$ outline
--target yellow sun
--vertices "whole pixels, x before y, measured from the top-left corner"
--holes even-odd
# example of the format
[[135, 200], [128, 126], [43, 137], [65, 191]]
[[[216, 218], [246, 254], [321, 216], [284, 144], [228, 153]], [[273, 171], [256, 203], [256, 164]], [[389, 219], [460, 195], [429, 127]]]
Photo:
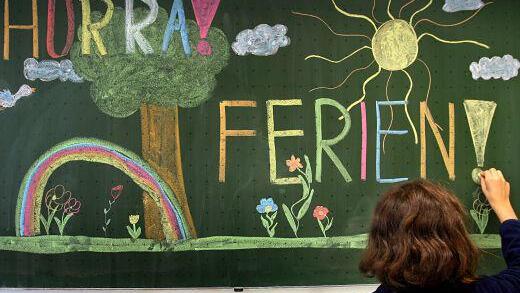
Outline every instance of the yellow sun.
[[372, 51], [375, 61], [384, 69], [391, 71], [402, 70], [408, 67], [416, 60], [418, 53], [418, 44], [417, 37], [413, 28], [410, 24], [403, 20], [395, 19], [387, 22], [380, 26], [372, 39]]
[[[344, 34], [335, 32], [328, 23], [319, 17], [314, 15], [297, 12], [292, 12], [295, 14], [314, 18], [319, 20], [335, 35], [343, 37], [362, 37], [370, 41], [371, 46], [366, 45], [357, 49], [348, 55], [339, 60], [334, 60], [318, 55], [309, 55], [304, 60], [315, 59], [320, 59], [332, 63], [340, 63], [348, 59], [363, 50], [371, 50], [374, 60], [366, 66], [352, 70], [340, 84], [332, 87], [317, 87], [310, 90], [311, 91], [322, 89], [332, 90], [343, 86], [351, 76], [355, 72], [369, 68], [375, 62], [378, 66], [377, 71], [366, 79], [362, 86], [362, 96], [348, 106], [347, 110], [349, 111], [364, 100], [366, 96], [366, 87], [369, 82], [381, 74], [383, 69], [390, 72], [386, 85], [388, 90], [388, 84], [393, 72], [398, 71], [402, 72], [408, 79], [410, 84], [404, 100], [407, 102], [411, 92], [413, 87], [413, 79], [406, 69], [417, 61], [424, 65], [429, 75], [429, 83], [426, 101], [428, 100], [429, 93], [431, 85], [431, 74], [428, 65], [418, 57], [419, 53], [419, 43], [423, 37], [430, 37], [440, 42], [451, 44], [470, 43], [485, 48], [489, 49], [489, 46], [479, 42], [470, 40], [459, 40], [455, 41], [442, 39], [430, 33], [423, 33], [417, 38], [416, 29], [417, 25], [422, 22], [428, 22], [438, 26], [447, 27], [456, 26], [465, 23], [476, 15], [483, 7], [476, 11], [469, 17], [457, 23], [451, 24], [444, 24], [433, 21], [429, 19], [421, 19], [414, 23], [415, 16], [430, 7], [433, 1], [431, 0], [423, 7], [412, 14], [408, 21], [394, 17], [390, 10], [392, 0], [388, 0], [387, 9], [387, 13], [390, 20], [382, 23], [375, 18], [374, 12], [376, 0], [373, 1], [372, 14], [373, 20], [365, 15], [350, 13], [338, 6], [335, 0], [331, 0], [336, 10], [347, 17], [364, 19], [369, 22], [375, 31], [374, 35], [371, 37], [361, 34]], [[405, 112], [409, 123], [414, 135], [415, 143], [418, 144], [418, 137], [416, 129], [408, 111], [407, 103], [406, 102], [405, 107]], [[403, 9], [416, 0], [410, 0], [399, 9], [399, 18]], [[375, 22], [380, 23], [379, 27]], [[488, 2], [485, 6], [493, 2]]]

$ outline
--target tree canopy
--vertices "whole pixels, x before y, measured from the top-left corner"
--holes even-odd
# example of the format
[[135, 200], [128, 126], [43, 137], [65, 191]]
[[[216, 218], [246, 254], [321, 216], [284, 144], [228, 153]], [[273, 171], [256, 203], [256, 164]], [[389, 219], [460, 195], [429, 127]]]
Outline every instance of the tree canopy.
[[[198, 41], [198, 27], [194, 21], [187, 20], [186, 25], [192, 50], [191, 56], [186, 56], [182, 46], [181, 36], [178, 31], [174, 32], [170, 45], [166, 54], [161, 51], [162, 43], [169, 16], [165, 9], [161, 8], [155, 22], [141, 31], [154, 50], [154, 54], [144, 55], [138, 47], [135, 53], [126, 54], [125, 11], [121, 8], [116, 8], [109, 25], [100, 30], [103, 41], [108, 51], [108, 55], [100, 56], [96, 54], [82, 55], [80, 42], [75, 43], [70, 54], [77, 73], [85, 79], [91, 82], [91, 97], [101, 111], [111, 116], [121, 118], [129, 116], [138, 110], [142, 103], [166, 106], [195, 107], [209, 99], [216, 84], [216, 76], [227, 64], [230, 55], [227, 37], [222, 31], [214, 27], [210, 28], [207, 38], [212, 47], [212, 56], [201, 56], [195, 48]], [[135, 8], [134, 13], [135, 23], [145, 18], [149, 11], [143, 8]], [[103, 15], [99, 12], [92, 12], [92, 21], [98, 21]]]

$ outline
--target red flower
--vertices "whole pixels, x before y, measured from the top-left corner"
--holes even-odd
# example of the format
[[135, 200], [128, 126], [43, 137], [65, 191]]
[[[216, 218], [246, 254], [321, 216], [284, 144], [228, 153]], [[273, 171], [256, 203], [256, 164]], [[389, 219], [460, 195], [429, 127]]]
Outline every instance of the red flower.
[[80, 201], [75, 198], [70, 198], [64, 205], [64, 212], [67, 214], [76, 214], [80, 211], [81, 203]]
[[289, 169], [290, 172], [294, 172], [295, 170], [303, 168], [303, 166], [300, 161], [300, 158], [297, 158], [293, 155], [291, 155], [291, 158], [287, 160], [286, 159], [286, 164]]
[[327, 208], [323, 206], [316, 206], [313, 212], [313, 217], [321, 221], [322, 220], [326, 217], [329, 212], [328, 208]]
[[123, 185], [119, 185], [114, 187], [111, 189], [111, 196], [114, 201], [118, 199], [118, 198], [121, 194], [123, 190]]

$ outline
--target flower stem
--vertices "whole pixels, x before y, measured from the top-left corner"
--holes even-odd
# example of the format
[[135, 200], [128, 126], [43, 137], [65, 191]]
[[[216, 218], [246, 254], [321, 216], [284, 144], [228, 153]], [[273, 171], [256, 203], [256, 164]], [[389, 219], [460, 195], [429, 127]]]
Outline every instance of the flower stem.
[[318, 223], [324, 237], [327, 237], [326, 234], [324, 227], [322, 223], [319, 219], [317, 219]]

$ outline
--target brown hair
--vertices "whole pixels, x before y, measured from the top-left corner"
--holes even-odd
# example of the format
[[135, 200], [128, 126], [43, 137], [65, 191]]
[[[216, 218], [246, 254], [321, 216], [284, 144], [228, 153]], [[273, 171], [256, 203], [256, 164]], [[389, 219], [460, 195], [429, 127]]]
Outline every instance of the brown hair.
[[455, 195], [440, 185], [424, 180], [416, 180], [393, 187], [384, 194], [376, 206], [371, 226], [367, 248], [358, 267], [367, 276], [376, 277], [384, 284], [395, 289], [410, 287], [434, 287], [442, 284], [455, 282], [470, 283], [476, 280], [475, 271], [477, 266], [479, 251], [470, 238], [465, 225], [467, 217], [464, 207]]

